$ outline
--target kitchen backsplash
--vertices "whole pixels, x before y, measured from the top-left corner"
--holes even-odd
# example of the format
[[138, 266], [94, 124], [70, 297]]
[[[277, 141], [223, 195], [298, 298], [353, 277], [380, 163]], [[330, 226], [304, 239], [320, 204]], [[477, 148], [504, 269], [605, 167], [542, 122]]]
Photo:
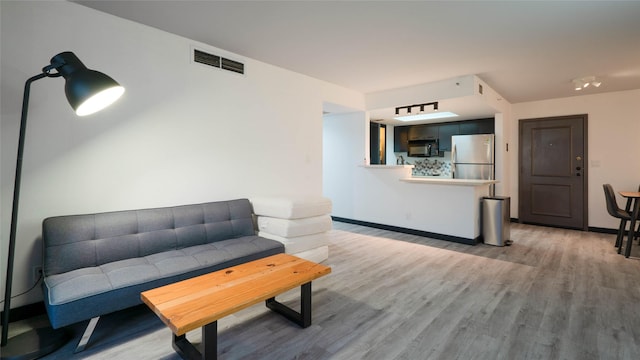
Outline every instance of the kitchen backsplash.
[[414, 160], [413, 163], [415, 166], [412, 170], [412, 176], [436, 176], [451, 177], [451, 165], [449, 161], [440, 160], [436, 159], [424, 159], [422, 160]]
[[450, 154], [446, 152], [444, 157], [434, 158], [426, 158], [406, 157], [406, 153], [402, 154], [402, 155], [405, 160], [405, 164], [414, 165], [412, 172], [412, 176], [436, 176], [451, 177], [451, 171]]

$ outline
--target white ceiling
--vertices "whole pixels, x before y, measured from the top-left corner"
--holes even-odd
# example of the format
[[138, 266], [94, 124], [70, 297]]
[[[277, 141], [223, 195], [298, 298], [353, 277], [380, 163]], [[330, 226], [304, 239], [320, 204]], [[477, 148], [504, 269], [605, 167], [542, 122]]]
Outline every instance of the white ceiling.
[[[511, 103], [640, 88], [640, 1], [319, 1], [92, 1], [73, 1], [102, 11], [205, 43], [232, 52], [365, 93], [437, 81], [464, 75], [475, 74]], [[603, 83], [600, 88], [589, 88], [577, 93], [573, 88], [571, 79], [595, 74]]]

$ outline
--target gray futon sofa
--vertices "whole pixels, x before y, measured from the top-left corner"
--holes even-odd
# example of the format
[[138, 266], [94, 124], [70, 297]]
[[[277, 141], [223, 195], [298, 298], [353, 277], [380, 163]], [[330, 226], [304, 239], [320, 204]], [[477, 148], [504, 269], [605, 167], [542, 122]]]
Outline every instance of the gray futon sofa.
[[44, 272], [43, 291], [45, 305], [52, 327], [56, 329], [91, 318], [76, 350], [81, 351], [86, 345], [100, 316], [136, 305], [141, 304], [140, 293], [153, 288], [268, 256], [284, 252], [284, 246], [280, 242], [256, 236], [252, 207], [248, 199], [233, 200], [172, 207], [53, 217], [43, 220]]

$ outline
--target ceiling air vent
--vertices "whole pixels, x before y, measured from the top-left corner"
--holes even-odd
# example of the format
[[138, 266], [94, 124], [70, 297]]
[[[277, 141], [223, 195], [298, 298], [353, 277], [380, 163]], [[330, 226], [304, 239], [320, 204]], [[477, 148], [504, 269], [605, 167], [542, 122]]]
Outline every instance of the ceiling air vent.
[[222, 58], [222, 69], [235, 72], [237, 73], [244, 74], [244, 64], [239, 62], [224, 58]]
[[244, 74], [244, 64], [236, 61], [221, 57], [217, 55], [211, 54], [195, 49], [194, 50], [193, 58], [195, 62], [233, 72], [241, 74]]
[[211, 66], [219, 68], [220, 66], [220, 57], [216, 55], [206, 53], [198, 50], [194, 50], [194, 61], [200, 63]]

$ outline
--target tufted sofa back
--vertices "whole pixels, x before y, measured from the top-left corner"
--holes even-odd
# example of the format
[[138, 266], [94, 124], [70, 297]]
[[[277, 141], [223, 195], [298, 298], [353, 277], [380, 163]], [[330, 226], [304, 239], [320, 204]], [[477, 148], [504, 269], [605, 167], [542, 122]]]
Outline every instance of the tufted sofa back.
[[152, 254], [246, 236], [255, 235], [252, 207], [248, 199], [232, 200], [171, 207], [92, 214], [60, 216], [47, 218], [43, 222], [44, 272], [45, 276], [62, 273], [81, 268], [92, 267], [126, 259], [146, 256]]

